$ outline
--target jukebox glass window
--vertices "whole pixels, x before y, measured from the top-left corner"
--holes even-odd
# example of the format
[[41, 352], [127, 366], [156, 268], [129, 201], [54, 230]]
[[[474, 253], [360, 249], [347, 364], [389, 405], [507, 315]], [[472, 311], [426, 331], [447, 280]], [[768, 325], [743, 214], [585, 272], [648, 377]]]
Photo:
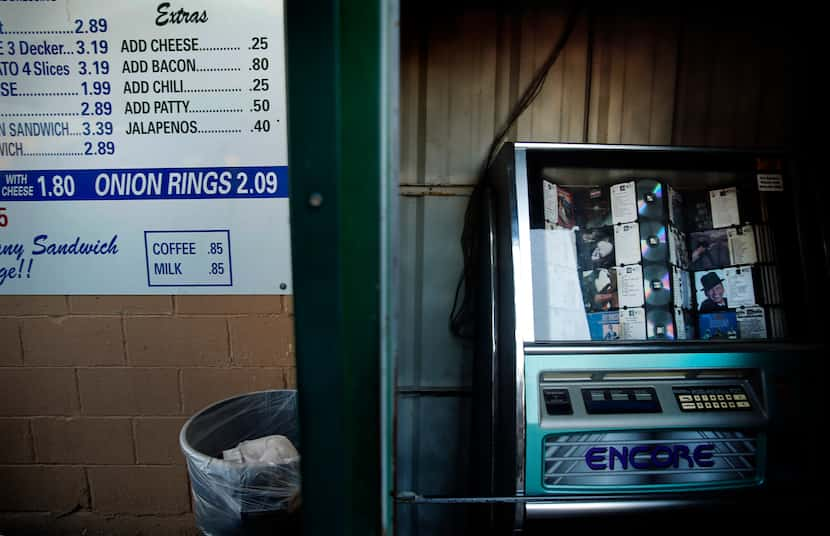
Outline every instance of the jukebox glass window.
[[538, 341], [715, 340], [779, 339], [786, 335], [771, 203], [780, 200], [759, 186], [757, 160], [729, 150], [708, 154], [679, 151], [656, 152], [629, 150], [605, 151], [539, 151], [527, 151], [527, 182], [533, 297], [534, 338]]

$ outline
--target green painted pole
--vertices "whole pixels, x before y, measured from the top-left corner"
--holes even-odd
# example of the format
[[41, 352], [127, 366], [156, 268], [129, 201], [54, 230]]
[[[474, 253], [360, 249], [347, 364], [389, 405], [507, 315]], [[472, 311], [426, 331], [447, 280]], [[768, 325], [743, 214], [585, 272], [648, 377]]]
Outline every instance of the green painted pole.
[[286, 40], [291, 224], [299, 405], [302, 461], [303, 533], [311, 535], [380, 535], [387, 527], [388, 478], [382, 476], [383, 459], [389, 459], [385, 438], [392, 417], [381, 411], [381, 352], [382, 255], [388, 250], [382, 243], [381, 221], [387, 221], [386, 204], [381, 202], [388, 171], [380, 128], [387, 115], [381, 100], [383, 5], [377, 1], [286, 0]]

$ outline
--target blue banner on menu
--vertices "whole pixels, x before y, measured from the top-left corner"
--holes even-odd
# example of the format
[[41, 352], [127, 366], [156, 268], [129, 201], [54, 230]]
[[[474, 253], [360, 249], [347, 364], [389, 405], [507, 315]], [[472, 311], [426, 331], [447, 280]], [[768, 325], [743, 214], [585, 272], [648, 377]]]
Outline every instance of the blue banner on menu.
[[0, 172], [0, 201], [58, 201], [200, 199], [288, 198], [288, 166], [264, 166], [260, 167], [219, 167], [173, 168], [60, 170], [10, 171]]

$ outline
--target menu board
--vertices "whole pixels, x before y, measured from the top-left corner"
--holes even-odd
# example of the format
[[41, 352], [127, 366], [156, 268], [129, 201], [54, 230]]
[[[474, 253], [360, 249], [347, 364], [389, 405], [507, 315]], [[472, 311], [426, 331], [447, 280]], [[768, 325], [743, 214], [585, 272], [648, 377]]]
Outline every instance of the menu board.
[[282, 0], [182, 1], [41, 0], [0, 2], [0, 294], [169, 294], [173, 293], [282, 294], [291, 292], [283, 11]]

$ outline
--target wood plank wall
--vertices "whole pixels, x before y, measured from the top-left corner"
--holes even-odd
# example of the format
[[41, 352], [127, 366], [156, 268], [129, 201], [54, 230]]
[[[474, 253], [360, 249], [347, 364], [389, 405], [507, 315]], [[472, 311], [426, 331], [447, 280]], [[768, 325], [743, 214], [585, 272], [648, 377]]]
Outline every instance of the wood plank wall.
[[[765, 43], [766, 26], [756, 20], [730, 18], [714, 22], [701, 17], [603, 12], [589, 15], [584, 12], [562, 56], [550, 72], [541, 93], [512, 130], [511, 140], [718, 146], [767, 146], [784, 144], [789, 140], [787, 65], [781, 47]], [[472, 183], [492, 137], [518, 95], [547, 56], [563, 28], [568, 14], [557, 8], [534, 8], [521, 11], [493, 8], [408, 12], [405, 4], [402, 21], [401, 94], [401, 181], [403, 185], [463, 185]]]

